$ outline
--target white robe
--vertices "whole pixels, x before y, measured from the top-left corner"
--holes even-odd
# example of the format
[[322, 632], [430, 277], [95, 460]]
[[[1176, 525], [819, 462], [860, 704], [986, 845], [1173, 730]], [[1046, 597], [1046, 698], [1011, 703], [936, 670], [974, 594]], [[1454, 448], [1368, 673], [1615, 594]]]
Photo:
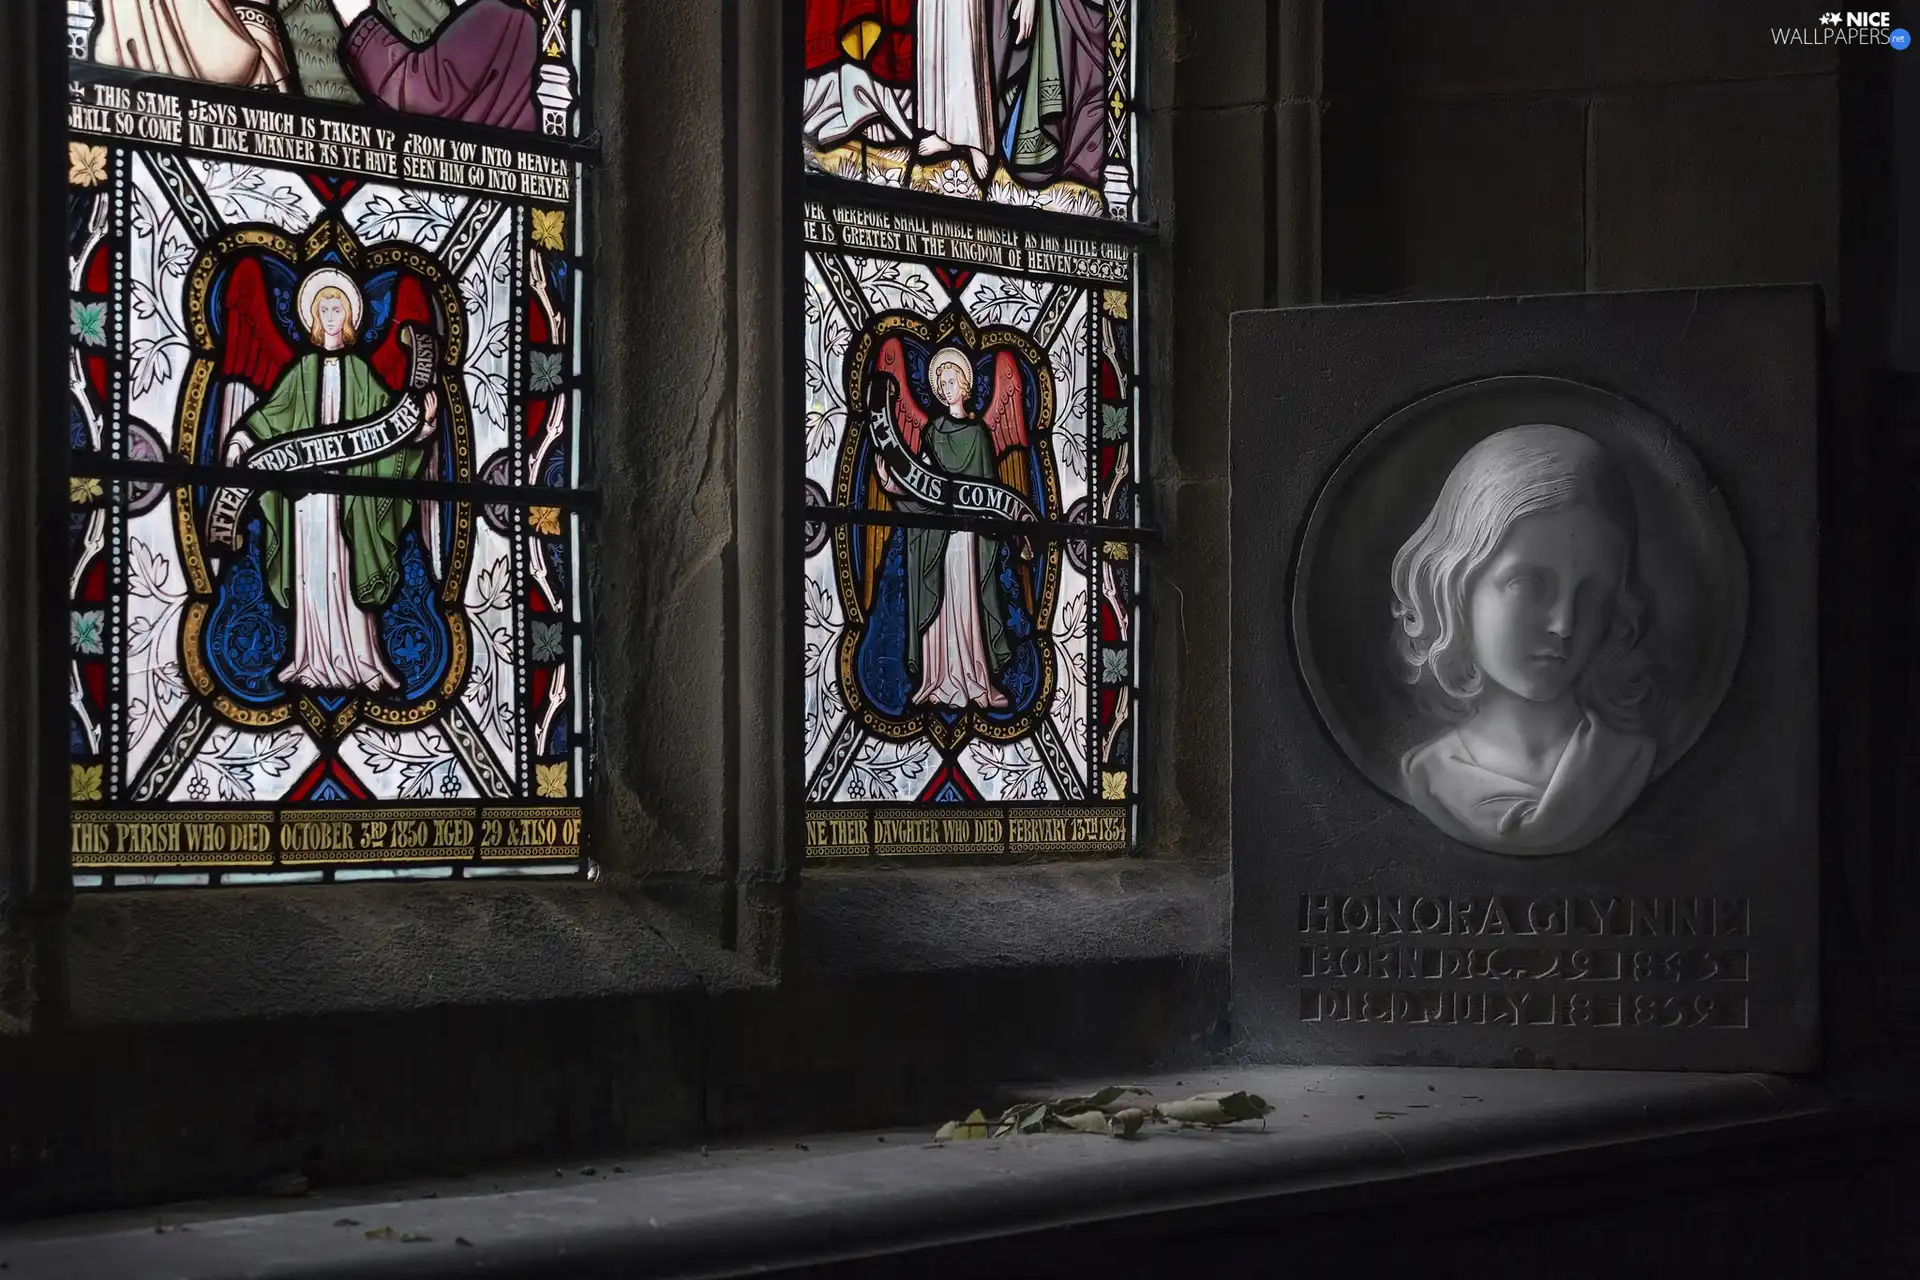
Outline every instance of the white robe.
[[950, 707], [983, 706], [998, 710], [1007, 707], [1007, 698], [991, 681], [979, 600], [979, 555], [977, 534], [957, 530], [948, 536], [942, 564], [944, 586], [940, 608], [922, 636], [922, 680], [913, 700], [916, 704]]
[[[301, 496], [293, 505], [292, 528], [294, 542], [293, 633], [291, 662], [278, 674], [282, 684], [317, 690], [385, 689], [401, 686], [382, 656], [374, 615], [352, 599], [349, 551], [341, 524], [340, 497], [332, 493]], [[322, 360], [318, 425], [333, 425], [341, 420], [341, 368], [337, 356]]]
[[268, 11], [247, 6], [236, 7], [228, 0], [103, 0], [99, 32], [93, 48], [94, 60], [103, 64], [221, 84], [286, 89], [288, 78], [286, 59]]
[[1451, 730], [1404, 755], [1400, 773], [1408, 800], [1437, 827], [1455, 839], [1491, 852], [1521, 855], [1557, 854], [1586, 846], [1607, 832], [1635, 801], [1649, 779], [1657, 749], [1653, 739], [1608, 728], [1588, 713], [1571, 735], [1545, 788], [1483, 768], [1474, 760], [1457, 730]]
[[875, 80], [865, 66], [848, 62], [807, 79], [803, 88], [802, 129], [820, 148], [829, 149], [855, 137], [872, 144], [901, 144], [911, 138], [912, 93]]
[[993, 96], [988, 6], [980, 0], [921, 0], [916, 10], [915, 59], [918, 123], [924, 132], [940, 137], [956, 149], [971, 148], [990, 155], [995, 153]]

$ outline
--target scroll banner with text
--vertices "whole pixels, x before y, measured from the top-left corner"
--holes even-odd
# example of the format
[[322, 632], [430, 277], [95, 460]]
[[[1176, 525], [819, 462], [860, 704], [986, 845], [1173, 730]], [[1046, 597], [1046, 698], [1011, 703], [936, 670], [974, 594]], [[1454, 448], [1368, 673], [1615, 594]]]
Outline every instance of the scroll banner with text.
[[[431, 334], [410, 323], [402, 328], [399, 339], [409, 352], [408, 390], [383, 413], [358, 422], [325, 425], [295, 432], [241, 455], [236, 466], [272, 473], [290, 473], [332, 468], [375, 460], [413, 439], [423, 422], [422, 395], [430, 388], [438, 370], [438, 344]], [[209, 544], [230, 550], [239, 549], [239, 520], [254, 492], [246, 486], [221, 486], [211, 502], [207, 519]]]
[[890, 386], [875, 385], [885, 397], [885, 407], [868, 415], [869, 432], [877, 452], [896, 482], [913, 498], [945, 514], [1031, 521], [1037, 518], [1029, 504], [1016, 491], [994, 482], [947, 476], [929, 469], [909, 450], [897, 431], [891, 401], [898, 393]]

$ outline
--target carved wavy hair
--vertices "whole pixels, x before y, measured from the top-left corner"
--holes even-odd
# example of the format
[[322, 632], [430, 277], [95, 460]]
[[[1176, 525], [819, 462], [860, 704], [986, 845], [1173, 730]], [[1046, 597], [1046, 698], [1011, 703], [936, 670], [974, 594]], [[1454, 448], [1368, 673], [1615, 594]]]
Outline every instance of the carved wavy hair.
[[1576, 698], [1599, 717], [1618, 728], [1641, 727], [1659, 711], [1662, 700], [1659, 682], [1641, 647], [1651, 621], [1646, 592], [1637, 572], [1637, 511], [1625, 472], [1598, 442], [1583, 433], [1558, 425], [1534, 424], [1507, 428], [1480, 441], [1454, 466], [1425, 521], [1398, 551], [1390, 573], [1395, 597], [1393, 637], [1402, 677], [1441, 715], [1463, 719], [1481, 694], [1485, 677], [1473, 657], [1466, 601], [1477, 575], [1497, 551], [1513, 525], [1526, 517], [1586, 504], [1613, 525], [1623, 537], [1625, 561], [1610, 609], [1608, 634], [1576, 681]]

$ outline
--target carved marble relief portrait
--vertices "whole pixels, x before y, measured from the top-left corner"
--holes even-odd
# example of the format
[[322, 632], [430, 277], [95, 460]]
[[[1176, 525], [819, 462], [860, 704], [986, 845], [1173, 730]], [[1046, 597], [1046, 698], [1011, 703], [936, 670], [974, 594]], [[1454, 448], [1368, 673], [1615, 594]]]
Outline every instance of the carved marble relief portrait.
[[1731, 682], [1744, 638], [1747, 582], [1744, 554], [1723, 503], [1675, 428], [1602, 389], [1557, 379], [1508, 376], [1461, 385], [1419, 401], [1377, 426], [1337, 467], [1314, 505], [1294, 571], [1293, 623], [1304, 681], [1327, 729], [1357, 768], [1456, 842], [1496, 854], [1530, 856], [1572, 853], [1593, 845], [1630, 814], [1643, 791], [1695, 744]]

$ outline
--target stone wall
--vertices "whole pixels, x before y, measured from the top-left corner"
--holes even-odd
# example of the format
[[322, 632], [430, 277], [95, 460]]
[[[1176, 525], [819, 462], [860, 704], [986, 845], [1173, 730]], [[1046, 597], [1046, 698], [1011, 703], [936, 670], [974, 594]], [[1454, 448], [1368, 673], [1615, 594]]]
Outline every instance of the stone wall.
[[[1151, 485], [1142, 858], [1033, 866], [792, 869], [792, 824], [777, 771], [792, 714], [775, 637], [787, 607], [777, 447], [784, 372], [777, 339], [789, 264], [779, 227], [782, 88], [774, 5], [650, 0], [603, 7], [595, 51], [602, 151], [593, 291], [597, 528], [600, 885], [395, 886], [88, 897], [37, 930], [19, 909], [3, 952], [0, 1073], [21, 1105], [0, 1110], [0, 1216], [232, 1190], [292, 1168], [329, 1182], [757, 1128], [933, 1121], [1004, 1079], [1124, 1073], [1189, 1062], [1227, 1046], [1228, 686], [1226, 332], [1232, 310], [1338, 298], [1820, 280], [1842, 324], [1855, 304], [1843, 248], [1845, 67], [1767, 46], [1765, 28], [1810, 17], [1777, 0], [1643, 0], [1522, 6], [1454, 1], [1246, 0], [1184, 0], [1153, 7], [1142, 29], [1144, 198], [1164, 237], [1144, 261]], [[1852, 901], [1871, 900], [1878, 861], [1851, 873]], [[11, 302], [0, 326], [20, 334], [33, 316]], [[16, 795], [6, 831], [31, 832]]]

